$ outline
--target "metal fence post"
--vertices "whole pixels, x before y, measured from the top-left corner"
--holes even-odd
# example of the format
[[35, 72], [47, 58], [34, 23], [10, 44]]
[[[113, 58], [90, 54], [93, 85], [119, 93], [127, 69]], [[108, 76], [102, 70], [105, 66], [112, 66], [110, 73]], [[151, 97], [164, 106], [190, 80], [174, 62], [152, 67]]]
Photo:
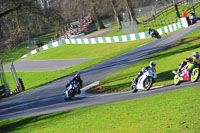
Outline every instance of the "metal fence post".
[[5, 74], [4, 71], [2, 63], [3, 63], [3, 62], [0, 58], [0, 75], [1, 83], [1, 87], [3, 87], [4, 91], [6, 96], [9, 96], [10, 95], [10, 91], [8, 83], [7, 84]]
[[12, 59], [11, 65], [10, 69], [13, 75], [13, 77], [15, 81], [16, 86], [19, 90], [19, 92], [23, 91], [24, 90], [20, 82], [16, 73], [16, 71], [13, 63], [14, 61], [14, 59]]

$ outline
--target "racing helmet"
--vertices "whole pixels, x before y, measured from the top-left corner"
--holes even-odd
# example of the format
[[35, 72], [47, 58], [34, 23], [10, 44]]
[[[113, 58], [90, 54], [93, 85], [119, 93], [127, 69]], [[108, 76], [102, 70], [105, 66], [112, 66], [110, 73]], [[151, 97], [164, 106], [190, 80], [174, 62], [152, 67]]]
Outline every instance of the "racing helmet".
[[157, 64], [153, 61], [151, 61], [149, 65], [151, 67], [155, 67], [156, 65]]
[[80, 78], [80, 74], [78, 73], [76, 74], [75, 75], [76, 78]]
[[150, 26], [149, 28], [148, 26], [148, 30], [151, 30]]
[[193, 52], [193, 56], [197, 58], [198, 60], [199, 58], [199, 52]]

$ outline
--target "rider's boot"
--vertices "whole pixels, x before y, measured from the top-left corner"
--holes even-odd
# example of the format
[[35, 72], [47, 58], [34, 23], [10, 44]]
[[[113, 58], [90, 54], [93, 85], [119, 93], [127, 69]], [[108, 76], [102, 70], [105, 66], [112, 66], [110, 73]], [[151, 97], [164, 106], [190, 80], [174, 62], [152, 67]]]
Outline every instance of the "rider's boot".
[[79, 88], [78, 90], [78, 94], [81, 94], [81, 90]]
[[133, 83], [136, 85], [137, 85], [137, 79], [135, 79]]

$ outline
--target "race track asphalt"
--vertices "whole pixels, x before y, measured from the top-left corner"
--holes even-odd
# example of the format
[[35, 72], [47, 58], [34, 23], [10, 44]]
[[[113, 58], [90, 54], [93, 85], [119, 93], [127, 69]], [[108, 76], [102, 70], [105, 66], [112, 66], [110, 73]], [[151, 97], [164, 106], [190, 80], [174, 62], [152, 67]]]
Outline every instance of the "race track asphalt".
[[[32, 72], [49, 71], [53, 71], [62, 69], [71, 67], [79, 64], [89, 60], [93, 59], [95, 58], [84, 58], [80, 59], [67, 59], [51, 60], [27, 60], [25, 59], [17, 61], [14, 62], [14, 65], [17, 72]], [[10, 69], [11, 63], [4, 65], [4, 71], [6, 72], [10, 72]]]
[[[73, 74], [60, 79], [59, 79], [47, 84], [36, 88], [31, 90], [9, 98], [2, 101], [0, 101], [0, 120], [15, 118], [23, 117], [40, 115], [50, 113], [78, 108], [87, 106], [104, 104], [112, 102], [132, 99], [136, 98], [140, 98], [170, 91], [176, 89], [195, 86], [200, 86], [200, 82], [194, 83], [186, 83], [179, 86], [174, 86], [164, 87], [147, 91], [143, 91], [135, 93], [134, 94], [129, 92], [117, 93], [104, 95], [94, 95], [83, 93], [82, 95], [75, 97], [72, 101], [68, 102], [63, 100], [64, 96], [63, 91], [67, 82], [72, 78], [74, 74]], [[84, 82], [84, 87], [107, 76], [119, 70], [128, 66], [136, 63], [141, 60], [146, 58], [155, 53], [163, 49], [184, 37], [189, 34], [196, 29], [200, 27], [200, 21], [196, 24], [188, 27], [163, 37], [160, 39], [151, 42], [145, 45], [139, 47], [128, 52], [108, 60], [80, 71], [80, 73]]]

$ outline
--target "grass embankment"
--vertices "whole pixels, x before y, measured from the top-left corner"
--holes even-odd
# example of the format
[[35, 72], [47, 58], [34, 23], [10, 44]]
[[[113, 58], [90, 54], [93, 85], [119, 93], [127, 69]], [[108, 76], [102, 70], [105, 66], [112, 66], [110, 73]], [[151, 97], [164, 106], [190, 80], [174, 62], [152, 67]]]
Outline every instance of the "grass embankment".
[[182, 62], [185, 58], [189, 57], [195, 51], [196, 51], [200, 52], [200, 29], [197, 29], [197, 30], [193, 32], [173, 45], [174, 47], [159, 52], [142, 61], [121, 70], [113, 74], [106, 77], [100, 81], [100, 87], [102, 87], [104, 91], [109, 92], [123, 90], [129, 90], [130, 88], [131, 83], [131, 79], [135, 78], [138, 72], [140, 72], [143, 67], [148, 66], [150, 61], [155, 61], [156, 63], [157, 79], [153, 86], [164, 85], [169, 84], [173, 84], [173, 79], [174, 73], [173, 75], [172, 70], [177, 70], [178, 68], [178, 64]]
[[[10, 63], [13, 57], [16, 60], [20, 59], [21, 57], [34, 49], [33, 47], [29, 48], [27, 48], [27, 44], [28, 46], [27, 42], [23, 42], [19, 44], [14, 48], [1, 51], [0, 52], [0, 59], [3, 59], [3, 65]], [[45, 44], [49, 42], [54, 35], [55, 34], [54, 32], [52, 33], [44, 34], [40, 36], [35, 38], [36, 42], [37, 43], [41, 42]]]
[[37, 54], [30, 57], [28, 59], [38, 60], [55, 59], [70, 59], [83, 58], [87, 58], [104, 56], [126, 49], [132, 49], [142, 44], [144, 44], [147, 40], [149, 41], [153, 39], [148, 39], [146, 40], [141, 40], [126, 42], [115, 43], [109, 44], [89, 44], [85, 45], [75, 44], [65, 45], [47, 50], [42, 51]]
[[[176, 12], [173, 6], [171, 7], [166, 11], [162, 13], [164, 14], [162, 14], [156, 17], [156, 20], [160, 20], [172, 18], [177, 18]], [[105, 35], [104, 36], [104, 37], [117, 36], [123, 35], [123, 33], [122, 29], [118, 29], [118, 30], [113, 31]], [[148, 31], [148, 27], [144, 27], [141, 20], [141, 18], [137, 18], [140, 23], [141, 21], [141, 24], [136, 25], [138, 26], [139, 33], [140, 32]], [[193, 5], [184, 4], [178, 7], [179, 8], [179, 12], [182, 17], [182, 10], [188, 9], [191, 8], [192, 6]], [[195, 3], [197, 4], [194, 4], [195, 11], [196, 11], [199, 17], [200, 14], [198, 14], [200, 11], [200, 5], [199, 3]], [[168, 25], [170, 24], [165, 23], [167, 24], [159, 25], [152, 27], [150, 28], [157, 29], [158, 29]], [[188, 10], [188, 15], [189, 17], [189, 12], [191, 11]], [[144, 20], [146, 19], [144, 18], [143, 18]]]
[[[23, 81], [25, 86], [25, 89], [28, 90], [54, 80], [65, 76], [96, 64], [109, 59], [116, 56], [126, 52], [139, 46], [146, 43], [147, 40], [149, 41], [153, 40], [151, 38], [147, 39], [127, 42], [110, 44], [106, 44], [88, 45], [66, 45], [52, 49], [42, 52], [37, 55], [32, 57], [32, 59], [66, 59], [79, 58], [96, 57], [100, 57], [80, 64], [69, 68], [55, 71], [41, 72], [17, 72], [18, 76], [18, 77], [22, 78]], [[6, 72], [6, 77], [11, 89], [11, 91], [15, 88], [15, 84], [12, 76], [10, 72]]]
[[69, 111], [33, 117], [14, 119], [2, 121], [0, 123], [0, 129], [1, 133], [14, 132], [55, 132], [59, 133], [64, 132], [86, 132], [84, 133], [93, 132], [108, 132], [106, 133], [115, 132], [180, 132], [200, 132], [200, 108], [199, 99], [200, 95], [199, 91], [200, 87], [194, 88], [188, 88], [154, 96], [141, 99], [137, 99], [126, 101], [112, 103], [110, 104], [86, 107]]

